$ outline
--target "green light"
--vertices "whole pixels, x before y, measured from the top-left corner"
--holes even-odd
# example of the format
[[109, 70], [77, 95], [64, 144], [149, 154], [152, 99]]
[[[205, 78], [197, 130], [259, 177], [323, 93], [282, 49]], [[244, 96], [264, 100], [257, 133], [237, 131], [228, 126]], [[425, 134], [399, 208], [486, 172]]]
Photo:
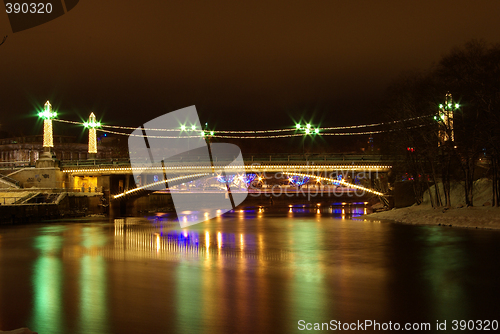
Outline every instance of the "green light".
[[84, 127], [88, 128], [92, 128], [101, 127], [101, 123], [99, 122], [85, 122], [83, 123]]
[[299, 123], [295, 125], [296, 127], [296, 129], [300, 129], [301, 125]]
[[181, 129], [182, 131], [186, 130], [186, 126], [185, 125], [181, 125]]
[[307, 124], [306, 127], [309, 129], [311, 126], [311, 124]]
[[451, 108], [452, 106], [451, 102], [449, 105], [448, 103], [448, 107]]
[[441, 104], [439, 104], [439, 108], [442, 109], [443, 107], [443, 105]]
[[443, 114], [441, 114], [441, 119], [445, 120], [443, 119], [445, 119], [445, 115]]
[[308, 127], [305, 131], [306, 134], [310, 134], [310, 130]]
[[459, 103], [455, 104], [455, 108], [459, 108], [461, 106], [458, 104]]
[[196, 128], [196, 125], [192, 125], [191, 128], [193, 130], [197, 129]]
[[203, 131], [201, 131], [201, 136], [204, 137], [205, 136], [205, 132]]
[[214, 131], [210, 131], [210, 135], [213, 136], [214, 135]]
[[52, 107], [49, 101], [47, 101], [44, 106], [44, 107], [43, 111], [39, 112], [38, 115], [40, 118], [49, 119], [53, 118], [57, 116], [57, 114], [56, 112], [52, 112]]
[[38, 113], [38, 116], [41, 118], [48, 119], [53, 118], [57, 116], [56, 112], [50, 112], [49, 110], [45, 110], [43, 111]]
[[438, 116], [434, 116], [434, 120], [438, 120]]
[[317, 127], [315, 130], [316, 135], [317, 134], [319, 133], [319, 129]]

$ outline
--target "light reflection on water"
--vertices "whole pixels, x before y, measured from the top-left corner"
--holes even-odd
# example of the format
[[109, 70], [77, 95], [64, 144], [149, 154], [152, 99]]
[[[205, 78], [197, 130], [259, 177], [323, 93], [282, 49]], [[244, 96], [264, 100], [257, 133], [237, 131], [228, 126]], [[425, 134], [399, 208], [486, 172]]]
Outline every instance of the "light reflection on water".
[[279, 208], [263, 207], [246, 208], [182, 230], [171, 215], [159, 215], [145, 218], [127, 218], [98, 222], [33, 225], [0, 229], [0, 329], [16, 328], [27, 325], [41, 333], [139, 333], [147, 332], [210, 333], [257, 332], [261, 333], [297, 332], [297, 321], [302, 318], [309, 322], [350, 321], [373, 319], [380, 321], [425, 321], [490, 318], [498, 314], [497, 300], [500, 295], [496, 280], [500, 272], [494, 255], [500, 255], [500, 234], [492, 231], [477, 231], [425, 226], [407, 226], [351, 219], [365, 209], [364, 205], [320, 205]]

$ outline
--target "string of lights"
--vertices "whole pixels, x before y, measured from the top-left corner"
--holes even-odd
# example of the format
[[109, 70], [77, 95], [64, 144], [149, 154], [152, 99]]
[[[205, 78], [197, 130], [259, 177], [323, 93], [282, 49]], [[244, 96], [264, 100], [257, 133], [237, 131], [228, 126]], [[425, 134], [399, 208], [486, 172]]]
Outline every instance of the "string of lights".
[[[293, 134], [276, 135], [262, 136], [240, 136], [220, 135], [212, 134], [208, 136], [212, 138], [229, 139], [275, 139], [282, 138], [303, 137], [309, 134], [305, 133], [295, 133]], [[94, 129], [97, 131], [119, 135], [128, 136], [140, 137], [147, 138], [168, 139], [191, 138], [198, 138], [207, 136], [202, 130], [199, 135], [192, 135], [170, 136], [143, 135], [131, 134], [109, 130], [99, 129]], [[396, 131], [400, 131], [402, 129], [389, 129], [387, 130], [368, 131], [360, 132], [324, 132], [320, 134], [323, 136], [344, 136], [367, 135], [383, 133], [387, 133]], [[420, 127], [424, 127], [426, 125], [419, 125], [417, 126], [409, 127], [406, 129], [411, 129]]]
[[[208, 136], [212, 138], [229, 139], [272, 139], [283, 138], [302, 137], [306, 135], [305, 133], [297, 133], [295, 134], [278, 135], [260, 136], [241, 136], [219, 135], [215, 134]], [[97, 131], [119, 135], [140, 137], [149, 138], [177, 139], [180, 138], [197, 138], [204, 137], [204, 134], [196, 135], [170, 136], [140, 135], [134, 134], [130, 134], [119, 132], [107, 130], [99, 129], [95, 129]], [[341, 136], [364, 135], [381, 133], [394, 131], [392, 130], [380, 130], [378, 131], [352, 132], [342, 133], [321, 133], [321, 135], [336, 136]]]
[[434, 115], [428, 115], [409, 118], [406, 119], [393, 121], [376, 123], [371, 124], [359, 125], [347, 126], [331, 127], [327, 127], [319, 128], [320, 130], [325, 131], [331, 130], [350, 129], [359, 128], [374, 127], [378, 126], [395, 124], [405, 122], [421, 119], [426, 118], [433, 117], [436, 115], [432, 114]]
[[126, 133], [113, 131], [109, 130], [100, 129], [96, 129], [97, 131], [119, 135], [128, 136], [138, 137], [149, 138], [158, 138], [169, 139], [188, 138], [198, 138], [203, 137], [200, 135], [192, 135], [172, 136], [167, 136], [143, 135], [130, 134]]
[[[208, 136], [212, 138], [229, 139], [274, 139], [283, 138], [302, 137], [308, 135], [305, 133], [295, 133], [293, 134], [278, 135], [260, 136], [239, 136], [217, 135], [215, 134]], [[119, 132], [99, 129], [95, 129], [98, 131], [120, 135], [127, 136], [131, 136], [153, 138], [168, 138], [172, 139], [185, 138], [196, 138], [205, 137], [204, 131], [199, 135], [170, 136], [156, 136], [152, 135], [146, 136], [142, 135], [130, 134]], [[402, 129], [389, 129], [387, 130], [368, 131], [360, 132], [335, 132], [331, 133], [327, 132], [321, 133], [322, 136], [344, 136], [367, 135], [399, 131]], [[424, 125], [419, 125], [417, 126], [407, 127], [407, 129], [412, 129], [426, 126]]]
[[[224, 134], [263, 134], [270, 133], [291, 132], [300, 130], [304, 130], [308, 134], [313, 132], [325, 134], [325, 131], [343, 130], [364, 128], [395, 124], [405, 122], [432, 117], [436, 115], [424, 115], [426, 116], [421, 116], [387, 122], [383, 122], [368, 124], [346, 126], [326, 127], [320, 127], [312, 129], [310, 123], [303, 127], [299, 123], [293, 128], [262, 130], [217, 130], [217, 133]], [[101, 124], [101, 128], [129, 130], [136, 130], [137, 127], [110, 125]], [[179, 132], [179, 129], [167, 129], [145, 128], [143, 130], [150, 131], [175, 132]], [[84, 125], [86, 123], [59, 119], [54, 119], [54, 121], [77, 125]], [[282, 138], [295, 136], [301, 136], [302, 134], [282, 135], [282, 137], [278, 135], [270, 137], [268, 138]], [[188, 130], [204, 132], [202, 130], [198, 130], [193, 126]], [[180, 130], [187, 131], [185, 125], [181, 125]], [[369, 132], [365, 132], [363, 133], [351, 133], [354, 134], [373, 134]], [[179, 138], [177, 137], [164, 137], [160, 136], [156, 138]], [[245, 136], [245, 138], [257, 138], [257, 136], [253, 137]], [[237, 137], [232, 137], [226, 136], [225, 138], [239, 138]], [[185, 137], [198, 137], [196, 136], [182, 136]], [[224, 138], [223, 137], [211, 135], [213, 137], [217, 137]], [[372, 132], [376, 134], [381, 132]], [[343, 136], [348, 134], [339, 134]], [[108, 132], [113, 133], [110, 129]], [[123, 134], [121, 133], [117, 132], [117, 134]]]

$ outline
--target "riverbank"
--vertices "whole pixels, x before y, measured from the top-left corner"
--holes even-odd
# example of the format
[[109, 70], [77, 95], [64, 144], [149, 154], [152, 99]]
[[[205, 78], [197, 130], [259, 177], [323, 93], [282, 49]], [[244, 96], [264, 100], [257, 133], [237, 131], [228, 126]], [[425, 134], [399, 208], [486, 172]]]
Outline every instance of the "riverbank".
[[[475, 182], [474, 189], [474, 207], [466, 207], [464, 201], [464, 193], [463, 186], [458, 183], [451, 184], [451, 202], [454, 206], [448, 209], [440, 208], [435, 209], [431, 206], [428, 192], [424, 193], [423, 203], [419, 205], [373, 213], [361, 217], [371, 219], [384, 219], [407, 224], [451, 226], [456, 227], [473, 228], [500, 229], [500, 208], [491, 207], [491, 180], [485, 179], [480, 179]], [[435, 190], [432, 185], [431, 190], [434, 195]], [[443, 185], [439, 184], [441, 193]]]
[[442, 209], [435, 209], [428, 205], [416, 205], [409, 207], [374, 213], [362, 216], [362, 218], [379, 220], [381, 219], [394, 221], [399, 223], [425, 225], [435, 225], [470, 228], [500, 229], [500, 208], [486, 207], [472, 207], [454, 208], [446, 210]]

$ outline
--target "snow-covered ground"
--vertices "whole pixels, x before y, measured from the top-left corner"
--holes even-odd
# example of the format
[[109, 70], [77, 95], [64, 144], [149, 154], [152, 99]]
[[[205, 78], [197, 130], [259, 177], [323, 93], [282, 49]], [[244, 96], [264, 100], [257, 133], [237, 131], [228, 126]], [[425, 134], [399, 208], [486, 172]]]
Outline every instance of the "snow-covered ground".
[[[475, 182], [474, 197], [474, 207], [465, 207], [463, 186], [457, 183], [452, 185], [451, 192], [451, 208], [447, 210], [443, 208], [434, 209], [430, 204], [428, 191], [424, 195], [424, 202], [420, 205], [414, 205], [410, 207], [397, 209], [366, 215], [362, 218], [391, 220], [407, 224], [440, 225], [459, 227], [479, 228], [500, 229], [500, 208], [495, 208], [491, 207], [491, 181], [487, 179], [481, 179]], [[434, 186], [431, 189], [434, 195]]]

